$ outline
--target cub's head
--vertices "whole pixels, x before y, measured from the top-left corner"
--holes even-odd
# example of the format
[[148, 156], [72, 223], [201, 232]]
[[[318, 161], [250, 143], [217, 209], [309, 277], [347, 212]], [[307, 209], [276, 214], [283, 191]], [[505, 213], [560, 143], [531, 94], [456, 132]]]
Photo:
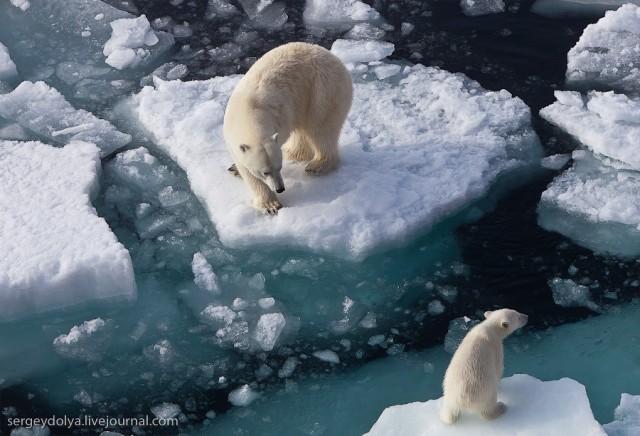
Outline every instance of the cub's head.
[[278, 194], [282, 192], [286, 189], [281, 175], [282, 163], [282, 154], [280, 145], [278, 143], [278, 133], [256, 144], [240, 144], [236, 145], [237, 149], [233, 153], [237, 161], [251, 172], [254, 176], [262, 181]]
[[528, 320], [528, 316], [511, 309], [504, 308], [498, 310], [485, 312], [485, 317], [487, 321], [505, 337], [527, 324]]

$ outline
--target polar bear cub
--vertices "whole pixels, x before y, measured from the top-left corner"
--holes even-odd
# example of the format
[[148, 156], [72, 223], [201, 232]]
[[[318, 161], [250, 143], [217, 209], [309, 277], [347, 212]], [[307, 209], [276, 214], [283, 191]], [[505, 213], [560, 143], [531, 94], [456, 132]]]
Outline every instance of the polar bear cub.
[[456, 350], [446, 371], [443, 383], [444, 394], [440, 416], [441, 420], [447, 424], [456, 423], [463, 408], [473, 410], [486, 419], [491, 420], [498, 418], [506, 412], [506, 405], [496, 400], [504, 368], [503, 357], [503, 339], [519, 328], [523, 327], [528, 322], [528, 316], [507, 308], [485, 312], [485, 320], [470, 330]]
[[223, 129], [225, 141], [235, 163], [230, 170], [239, 174], [253, 195], [252, 205], [256, 208], [270, 214], [276, 214], [282, 205], [274, 192], [281, 193], [285, 188], [281, 173], [283, 155], [289, 159], [297, 161], [309, 161], [304, 170], [313, 175], [321, 175], [331, 171], [339, 165], [338, 141], [342, 127], [351, 106], [353, 90], [351, 76], [342, 62], [326, 49], [312, 44], [296, 42], [280, 46], [266, 53], [253, 65], [238, 83], [231, 95], [226, 108]]

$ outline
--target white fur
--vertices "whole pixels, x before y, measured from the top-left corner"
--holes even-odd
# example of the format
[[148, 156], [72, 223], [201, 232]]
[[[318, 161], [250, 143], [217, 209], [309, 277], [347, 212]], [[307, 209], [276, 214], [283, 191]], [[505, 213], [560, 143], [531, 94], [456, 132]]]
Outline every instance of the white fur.
[[254, 64], [236, 86], [227, 105], [224, 121], [224, 133], [225, 141], [234, 159], [237, 171], [253, 194], [253, 206], [268, 213], [275, 214], [282, 206], [273, 191], [281, 192], [285, 187], [280, 173], [282, 165], [282, 151], [290, 160], [307, 161], [306, 171], [315, 175], [325, 174], [339, 166], [338, 140], [342, 126], [350, 108], [352, 99], [352, 85], [351, 76], [341, 61], [327, 50], [319, 46], [306, 43], [289, 43], [269, 51]]
[[507, 308], [499, 310], [485, 312], [485, 320], [476, 326], [466, 335], [454, 354], [445, 375], [443, 383], [444, 396], [440, 416], [442, 421], [447, 424], [451, 424], [457, 421], [462, 410], [467, 409], [473, 410], [485, 419], [494, 420], [506, 412], [506, 405], [496, 400], [504, 368], [503, 357], [503, 339], [527, 323], [528, 316]]

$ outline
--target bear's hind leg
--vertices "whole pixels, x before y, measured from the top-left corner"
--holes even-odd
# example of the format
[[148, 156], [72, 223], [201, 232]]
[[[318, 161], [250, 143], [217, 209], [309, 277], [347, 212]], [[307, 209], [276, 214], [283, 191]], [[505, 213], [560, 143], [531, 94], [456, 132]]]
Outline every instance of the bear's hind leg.
[[338, 146], [339, 132], [329, 132], [316, 133], [312, 141], [311, 142], [314, 153], [313, 159], [309, 162], [305, 168], [305, 171], [314, 175], [323, 175], [330, 172], [339, 166], [339, 159]]
[[506, 412], [507, 408], [505, 404], [501, 402], [497, 402], [494, 406], [484, 410], [483, 409], [480, 413], [482, 417], [488, 420], [494, 420], [500, 417]]
[[286, 158], [293, 161], [310, 161], [314, 156], [314, 152], [307, 138], [302, 132], [294, 131], [283, 146], [283, 153]]

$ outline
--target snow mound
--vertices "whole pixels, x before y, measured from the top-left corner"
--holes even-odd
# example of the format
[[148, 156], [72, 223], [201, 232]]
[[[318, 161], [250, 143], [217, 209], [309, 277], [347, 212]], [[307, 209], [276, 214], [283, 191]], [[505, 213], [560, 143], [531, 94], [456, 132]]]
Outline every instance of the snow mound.
[[93, 143], [99, 147], [101, 157], [107, 156], [131, 141], [131, 135], [120, 132], [109, 122], [98, 118], [91, 113], [81, 109], [76, 109], [55, 89], [42, 82], [22, 82], [16, 89], [7, 94], [0, 94], [0, 116], [6, 119], [14, 121], [23, 127], [47, 138], [56, 144], [65, 144], [72, 141], [84, 141]]
[[94, 144], [76, 142], [59, 149], [37, 142], [20, 142], [0, 141], [0, 241], [6, 256], [0, 256], [0, 320], [8, 320], [94, 300], [135, 298], [136, 290], [131, 260], [128, 252], [117, 240], [105, 221], [97, 216], [89, 197], [97, 191], [100, 166], [99, 151]]
[[501, 0], [460, 0], [461, 7], [464, 14], [470, 16], [476, 16], [504, 12], [505, 7], [505, 3]]
[[603, 87], [636, 93], [640, 92], [640, 51], [638, 42], [640, 38], [640, 7], [630, 4], [625, 4], [615, 11], [609, 11], [597, 23], [587, 26], [576, 45], [569, 51], [566, 77], [567, 83], [573, 86], [590, 87]]
[[517, 374], [502, 380], [498, 400], [504, 402], [508, 408], [506, 414], [494, 421], [486, 421], [474, 414], [465, 411], [456, 424], [448, 426], [441, 423], [439, 416], [442, 399], [393, 406], [386, 408], [367, 435], [371, 436], [396, 435], [439, 435], [510, 436], [516, 434], [520, 436], [537, 436], [543, 434], [573, 436], [602, 435], [606, 434], [593, 416], [584, 386], [574, 380], [566, 378], [544, 382], [525, 374]]
[[538, 222], [543, 228], [566, 235], [577, 243], [599, 253], [607, 253], [625, 257], [634, 257], [640, 253], [640, 100], [611, 92], [591, 92], [579, 100], [576, 94], [556, 91], [556, 95], [559, 101], [541, 110], [541, 116], [567, 132], [596, 155], [584, 150], [578, 150], [573, 153], [573, 166], [552, 181], [542, 195], [538, 210]]
[[434, 68], [413, 66], [383, 81], [370, 74], [369, 81], [355, 82], [353, 106], [340, 139], [341, 168], [324, 177], [311, 177], [304, 172], [304, 164], [285, 162], [283, 176], [288, 189], [279, 197], [285, 206], [276, 217], [267, 217], [250, 207], [249, 193], [241, 180], [230, 175], [227, 170], [232, 161], [222, 137], [222, 123], [226, 102], [239, 77], [220, 77], [201, 82], [166, 82], [157, 79], [155, 88], [146, 87], [129, 101], [135, 116], [155, 142], [186, 171], [193, 191], [204, 203], [223, 243], [235, 247], [282, 244], [329, 252], [348, 258], [362, 258], [380, 246], [401, 243], [417, 232], [423, 232], [484, 194], [498, 175], [538, 162], [541, 152], [538, 140], [531, 127], [529, 107], [506, 91], [489, 92], [462, 75], [456, 75]]

